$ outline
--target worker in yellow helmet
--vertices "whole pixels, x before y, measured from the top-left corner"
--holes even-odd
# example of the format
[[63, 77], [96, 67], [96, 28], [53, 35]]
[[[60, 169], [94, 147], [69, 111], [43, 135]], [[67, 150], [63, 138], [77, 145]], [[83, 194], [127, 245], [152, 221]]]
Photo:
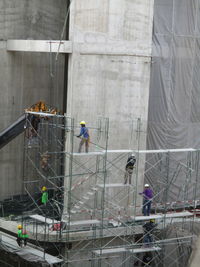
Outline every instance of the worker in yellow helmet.
[[46, 204], [48, 201], [48, 194], [46, 186], [43, 186], [42, 189], [42, 199], [41, 200], [42, 204], [46, 205]]
[[28, 235], [25, 229], [22, 228], [24, 227], [20, 224], [16, 227], [18, 228], [17, 237], [17, 242], [20, 247], [22, 247], [22, 240], [24, 243], [24, 248], [27, 244]]
[[81, 121], [80, 124], [81, 125], [80, 134], [76, 137], [80, 138], [81, 136], [81, 140], [79, 146], [78, 152], [81, 153], [82, 146], [83, 146], [85, 142], [85, 152], [88, 153], [89, 143], [89, 136], [90, 138], [88, 128], [87, 129], [85, 121]]
[[18, 228], [17, 235], [17, 240], [16, 240], [19, 246], [21, 247], [22, 245], [22, 225], [18, 225], [17, 228]]

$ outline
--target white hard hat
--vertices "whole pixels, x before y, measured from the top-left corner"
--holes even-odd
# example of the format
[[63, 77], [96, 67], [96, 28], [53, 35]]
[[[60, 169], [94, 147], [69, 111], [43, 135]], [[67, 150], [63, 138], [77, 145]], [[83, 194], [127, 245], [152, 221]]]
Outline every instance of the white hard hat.
[[145, 184], [144, 187], [149, 187], [149, 184]]

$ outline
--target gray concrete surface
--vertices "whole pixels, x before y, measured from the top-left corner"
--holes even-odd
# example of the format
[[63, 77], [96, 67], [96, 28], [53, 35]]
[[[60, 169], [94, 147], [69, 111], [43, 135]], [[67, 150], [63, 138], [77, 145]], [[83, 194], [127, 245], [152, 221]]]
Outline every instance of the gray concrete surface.
[[197, 242], [196, 240], [195, 246], [192, 253], [190, 260], [190, 262], [189, 266], [192, 267], [199, 267], [200, 263], [200, 237], [198, 237]]
[[[53, 0], [38, 0], [34, 1], [26, 0], [15, 0], [9, 1], [0, 0], [1, 17], [0, 26], [0, 66], [1, 70], [0, 75], [0, 111], [1, 115], [0, 126], [0, 130], [5, 128], [19, 117], [23, 113], [24, 109], [40, 100], [44, 100], [49, 104], [55, 105], [62, 110], [63, 79], [64, 65], [64, 59], [61, 55], [55, 69], [53, 67], [54, 75], [53, 80], [50, 75], [50, 54], [35, 54], [19, 52], [6, 52], [6, 40], [11, 39], [49, 39], [59, 39], [62, 30], [64, 18], [66, 11], [66, 1], [62, 0], [55, 1]], [[22, 192], [23, 147], [23, 136], [18, 137], [1, 150], [0, 163], [1, 161], [0, 175], [1, 179], [0, 196], [0, 200]]]
[[[109, 140], [108, 145], [109, 149], [132, 149], [140, 147], [140, 149], [146, 149], [146, 131], [148, 112], [150, 69], [151, 63], [152, 32], [153, 10], [154, 0], [149, 0], [140, 1], [136, 0], [129, 1], [111, 0], [82, 1], [78, 0], [71, 3], [69, 40], [73, 42], [73, 52], [69, 57], [69, 73], [67, 107], [67, 115], [75, 118], [75, 126], [79, 127], [79, 121], [85, 120], [88, 126], [94, 127], [96, 124], [97, 116], [104, 116], [109, 118]], [[137, 126], [136, 122], [138, 117], [142, 119], [142, 126], [139, 145], [135, 135], [130, 141], [131, 131], [131, 127], [134, 121], [133, 133], [136, 133]], [[116, 168], [110, 168], [109, 181], [118, 183], [122, 182], [123, 174], [116, 171]], [[144, 160], [144, 156], [141, 156], [139, 166], [138, 190], [142, 190], [143, 182]], [[127, 159], [128, 153], [119, 166], [123, 170]], [[95, 131], [91, 130], [91, 141], [95, 140]], [[78, 139], [74, 139], [74, 148], [77, 152]], [[115, 193], [111, 188], [109, 194]], [[90, 150], [95, 149], [92, 144]], [[75, 134], [80, 130], [76, 129]], [[113, 160], [112, 155], [109, 160]], [[141, 204], [141, 196], [139, 202]]]
[[111, 130], [109, 144], [110, 148], [121, 148], [125, 149], [127, 146], [127, 137], [130, 133], [124, 128], [126, 123], [132, 119], [140, 117], [147, 122], [150, 70], [152, 35], [153, 7], [153, 1], [126, 1], [106, 0], [88, 1], [85, 3], [79, 0], [72, 2], [71, 8], [70, 25], [70, 38], [73, 42], [73, 52], [70, 58], [68, 99], [67, 114], [73, 116], [77, 122], [84, 119], [90, 124], [94, 123], [98, 115], [109, 117]]

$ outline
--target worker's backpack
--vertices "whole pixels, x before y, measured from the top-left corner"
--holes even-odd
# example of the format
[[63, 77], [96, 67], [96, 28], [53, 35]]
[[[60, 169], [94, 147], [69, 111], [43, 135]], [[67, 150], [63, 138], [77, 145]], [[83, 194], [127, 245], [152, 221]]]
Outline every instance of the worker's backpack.
[[22, 235], [27, 235], [27, 232], [24, 228], [22, 231]]

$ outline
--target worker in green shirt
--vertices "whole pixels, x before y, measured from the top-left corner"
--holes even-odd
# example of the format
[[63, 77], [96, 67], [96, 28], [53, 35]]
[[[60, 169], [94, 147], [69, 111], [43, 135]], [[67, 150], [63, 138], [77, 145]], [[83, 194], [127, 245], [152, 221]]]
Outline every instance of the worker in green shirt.
[[23, 241], [25, 247], [27, 244], [28, 235], [26, 231], [27, 230], [24, 230], [21, 224], [16, 228], [18, 228], [17, 237], [17, 242], [20, 247], [22, 247], [22, 243]]
[[17, 236], [17, 240], [16, 240], [19, 246], [21, 247], [22, 245], [22, 225], [18, 225], [17, 229], [18, 228]]
[[45, 204], [45, 206], [48, 201], [48, 194], [47, 189], [44, 185], [42, 188], [42, 199], [41, 200], [42, 204]]
[[26, 246], [27, 245], [28, 235], [26, 230], [22, 230], [22, 239], [24, 242], [24, 246]]

